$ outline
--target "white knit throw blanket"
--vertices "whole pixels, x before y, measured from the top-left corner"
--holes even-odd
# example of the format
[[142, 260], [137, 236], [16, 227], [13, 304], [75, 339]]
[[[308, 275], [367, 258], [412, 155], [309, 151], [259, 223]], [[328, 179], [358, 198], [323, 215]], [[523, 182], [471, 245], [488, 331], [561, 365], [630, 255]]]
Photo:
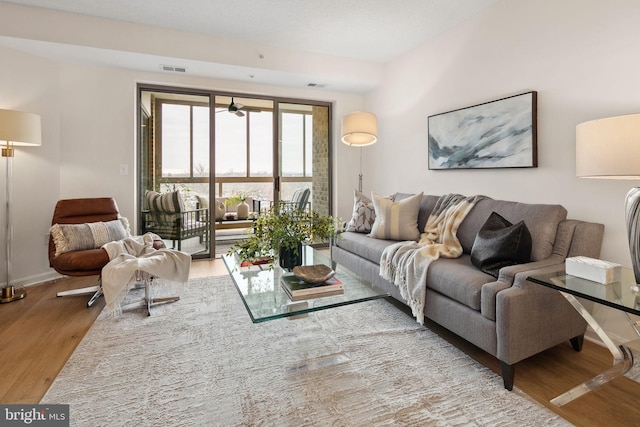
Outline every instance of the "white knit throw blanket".
[[108, 313], [112, 314], [120, 312], [120, 306], [127, 293], [136, 282], [137, 272], [143, 272], [160, 279], [182, 283], [186, 283], [188, 279], [191, 265], [191, 256], [184, 252], [168, 249], [154, 249], [153, 241], [160, 238], [152, 233], [147, 233], [141, 236], [135, 236], [108, 243], [101, 247], [107, 251], [110, 261], [102, 270], [102, 286]]
[[451, 258], [458, 258], [462, 253], [462, 247], [457, 237], [457, 231], [459, 226], [481, 196], [466, 197], [458, 194], [449, 194], [440, 197], [428, 219], [419, 242], [410, 241], [398, 242], [387, 247], [383, 252], [380, 262], [380, 275], [384, 278], [398, 286], [402, 297], [407, 301], [412, 310], [413, 315], [420, 324], [424, 324], [424, 306], [426, 294], [426, 282], [429, 265], [440, 257]]

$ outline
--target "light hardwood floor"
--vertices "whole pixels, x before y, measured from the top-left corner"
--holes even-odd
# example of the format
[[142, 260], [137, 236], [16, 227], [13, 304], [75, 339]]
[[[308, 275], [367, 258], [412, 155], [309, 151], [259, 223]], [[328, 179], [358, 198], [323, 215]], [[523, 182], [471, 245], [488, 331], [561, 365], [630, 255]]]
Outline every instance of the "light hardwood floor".
[[[97, 277], [68, 278], [49, 283], [29, 287], [27, 298], [16, 302], [0, 305], [0, 403], [38, 403], [104, 306], [103, 298], [91, 308], [86, 307], [87, 298], [82, 296], [57, 298], [55, 292], [92, 285]], [[640, 384], [626, 378], [620, 378], [560, 408], [550, 405], [549, 400], [557, 395], [605, 370], [610, 366], [612, 359], [607, 350], [595, 344], [586, 341], [582, 352], [576, 353], [567, 342], [517, 364], [515, 385], [534, 400], [556, 412], [570, 422], [579, 426], [603, 425], [612, 426], [627, 426], [640, 425]], [[428, 327], [465, 352], [495, 372], [499, 373], [499, 365], [496, 359], [433, 323], [427, 323]], [[192, 278], [228, 274], [221, 260], [193, 261], [191, 273]]]

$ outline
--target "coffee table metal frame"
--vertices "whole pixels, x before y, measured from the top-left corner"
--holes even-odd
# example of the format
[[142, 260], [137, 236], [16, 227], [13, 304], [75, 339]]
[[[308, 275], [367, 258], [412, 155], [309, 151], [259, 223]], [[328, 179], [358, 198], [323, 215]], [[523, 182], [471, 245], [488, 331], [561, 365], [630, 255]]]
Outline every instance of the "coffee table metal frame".
[[[300, 301], [292, 301], [281, 287], [280, 280], [281, 275], [293, 273], [284, 271], [279, 267], [271, 268], [268, 264], [256, 265], [248, 267], [241, 267], [239, 257], [235, 255], [222, 255], [225, 265], [253, 323], [257, 323], [289, 317], [299, 316], [316, 311], [388, 297], [389, 293], [381, 291], [373, 287], [370, 282], [358, 277], [350, 271], [340, 266], [333, 267], [336, 271], [336, 277], [344, 283], [344, 294], [324, 297], [318, 297]], [[303, 265], [323, 264], [331, 266], [331, 259], [321, 251], [305, 245], [303, 249]]]

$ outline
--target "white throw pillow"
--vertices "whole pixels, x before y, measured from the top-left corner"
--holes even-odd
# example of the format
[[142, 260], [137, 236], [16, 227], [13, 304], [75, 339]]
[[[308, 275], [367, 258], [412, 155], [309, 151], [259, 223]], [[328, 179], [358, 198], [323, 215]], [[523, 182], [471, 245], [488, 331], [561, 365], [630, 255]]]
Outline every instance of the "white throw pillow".
[[418, 229], [418, 215], [423, 193], [416, 194], [396, 202], [372, 193], [373, 202], [375, 213], [375, 219], [370, 236], [378, 239], [397, 240], [409, 240], [418, 241], [420, 237], [420, 232]]

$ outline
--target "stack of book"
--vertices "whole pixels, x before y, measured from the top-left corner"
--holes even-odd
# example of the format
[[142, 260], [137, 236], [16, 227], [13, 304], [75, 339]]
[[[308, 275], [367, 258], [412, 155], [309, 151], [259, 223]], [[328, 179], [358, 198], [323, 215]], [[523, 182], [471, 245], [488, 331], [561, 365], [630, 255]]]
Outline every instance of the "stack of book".
[[311, 284], [304, 281], [291, 274], [282, 276], [281, 281], [281, 285], [289, 297], [292, 301], [307, 300], [307, 299], [344, 294], [344, 287], [342, 282], [338, 279], [333, 277], [319, 284]]

